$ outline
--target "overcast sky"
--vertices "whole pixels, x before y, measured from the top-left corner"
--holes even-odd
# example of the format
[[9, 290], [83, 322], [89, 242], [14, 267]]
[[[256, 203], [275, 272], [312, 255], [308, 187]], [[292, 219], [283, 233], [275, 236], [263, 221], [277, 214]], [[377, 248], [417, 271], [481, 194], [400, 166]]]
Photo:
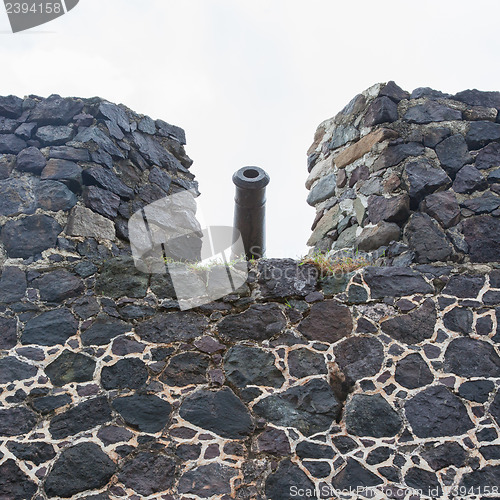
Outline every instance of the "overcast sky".
[[270, 173], [267, 219], [268, 257], [296, 257], [304, 254], [315, 210], [306, 204], [306, 153], [318, 124], [336, 114], [353, 96], [375, 83], [394, 80], [407, 91], [424, 85], [452, 93], [465, 89], [500, 90], [500, 77], [498, 28], [500, 9], [498, 0], [455, 1], [357, 0], [346, 1], [324, 0], [82, 0], [69, 14], [29, 32], [12, 35], [4, 8], [0, 9], [0, 30], [1, 94], [95, 96], [122, 103], [136, 111], [183, 127], [187, 134], [187, 152], [195, 161], [192, 169], [200, 183], [206, 218], [212, 225], [231, 224], [234, 190], [230, 175], [243, 165], [259, 165]]

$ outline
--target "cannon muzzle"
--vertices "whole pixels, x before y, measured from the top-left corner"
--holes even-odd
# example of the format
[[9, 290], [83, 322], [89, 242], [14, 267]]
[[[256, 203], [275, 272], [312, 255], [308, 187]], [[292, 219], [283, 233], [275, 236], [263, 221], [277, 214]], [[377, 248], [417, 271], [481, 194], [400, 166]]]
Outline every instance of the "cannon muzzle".
[[265, 251], [265, 219], [266, 187], [270, 180], [269, 176], [262, 168], [251, 166], [240, 168], [233, 176], [233, 181], [236, 187], [234, 218], [234, 234], [233, 241], [236, 241], [241, 234], [246, 258], [248, 259], [264, 257]]

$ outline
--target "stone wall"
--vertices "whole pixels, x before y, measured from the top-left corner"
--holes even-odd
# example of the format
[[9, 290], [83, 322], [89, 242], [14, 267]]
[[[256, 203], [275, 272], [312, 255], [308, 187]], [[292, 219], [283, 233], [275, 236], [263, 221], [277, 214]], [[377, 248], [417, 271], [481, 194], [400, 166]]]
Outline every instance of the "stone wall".
[[[372, 267], [345, 274], [322, 276], [315, 266], [286, 259], [264, 259], [248, 264], [249, 278], [237, 292], [191, 310], [181, 311], [169, 275], [141, 273], [134, 265], [127, 240], [127, 217], [145, 205], [180, 189], [195, 188], [181, 130], [103, 101], [54, 98], [1, 99], [0, 169], [2, 266], [0, 278], [0, 498], [9, 500], [62, 498], [195, 500], [339, 498], [339, 491], [362, 488], [347, 498], [374, 494], [376, 498], [438, 498], [453, 488], [475, 488], [480, 498], [497, 498], [500, 481], [500, 356], [500, 269], [493, 263], [459, 263]], [[184, 281], [197, 291], [226, 274], [225, 268], [186, 269]]]
[[418, 88], [410, 94], [392, 82], [376, 85], [355, 97], [336, 117], [326, 121], [318, 127], [313, 145], [309, 150], [307, 187], [310, 191], [308, 203], [316, 207], [317, 212], [308, 244], [322, 251], [356, 248], [365, 251], [384, 251], [387, 263], [470, 262], [500, 261], [500, 116], [500, 92], [463, 91], [453, 96], [428, 88]]

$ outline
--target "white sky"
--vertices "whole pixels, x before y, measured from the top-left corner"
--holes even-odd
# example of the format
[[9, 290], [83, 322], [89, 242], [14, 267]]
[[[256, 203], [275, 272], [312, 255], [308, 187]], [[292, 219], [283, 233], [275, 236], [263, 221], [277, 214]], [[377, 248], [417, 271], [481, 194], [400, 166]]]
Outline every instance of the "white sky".
[[354, 95], [377, 82], [394, 80], [407, 91], [425, 85], [450, 93], [469, 88], [500, 91], [500, 42], [498, 36], [500, 4], [499, 0], [418, 0], [349, 0], [81, 0], [78, 6], [65, 16], [29, 32], [12, 35], [4, 8], [0, 8], [0, 95], [59, 94], [86, 97], [97, 95], [186, 129], [188, 154], [196, 161], [192, 168], [200, 184], [206, 219], [213, 225], [232, 224], [233, 200], [232, 172], [245, 165], [259, 165], [272, 176], [268, 194], [267, 229], [268, 257], [303, 256], [315, 211], [305, 203], [306, 153], [318, 124], [337, 113]]

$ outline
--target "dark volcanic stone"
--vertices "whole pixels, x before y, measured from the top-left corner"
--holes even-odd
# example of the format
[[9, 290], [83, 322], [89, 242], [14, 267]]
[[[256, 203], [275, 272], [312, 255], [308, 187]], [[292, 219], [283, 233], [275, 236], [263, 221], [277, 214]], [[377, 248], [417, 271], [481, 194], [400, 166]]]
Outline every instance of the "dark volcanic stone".
[[356, 394], [346, 403], [345, 414], [346, 428], [349, 433], [360, 436], [381, 437], [392, 437], [399, 433], [402, 427], [402, 420], [396, 412], [382, 396], [378, 394], [374, 395]]
[[477, 168], [471, 165], [465, 165], [457, 174], [452, 187], [455, 192], [464, 194], [471, 193], [475, 191], [484, 191], [488, 186], [488, 182]]
[[121, 397], [114, 400], [112, 404], [113, 408], [119, 413], [127, 425], [142, 432], [151, 433], [159, 432], [163, 429], [170, 419], [172, 408], [170, 404], [156, 396], [135, 394], [131, 396]]
[[494, 211], [500, 207], [500, 197], [488, 192], [479, 197], [466, 200], [461, 204], [466, 209], [470, 210], [476, 214], [485, 214], [490, 213]]
[[89, 152], [87, 149], [70, 147], [68, 146], [55, 146], [50, 148], [49, 153], [49, 158], [60, 159], [76, 162], [80, 161], [87, 162], [91, 160]]
[[254, 304], [243, 313], [226, 316], [218, 325], [218, 331], [224, 339], [233, 341], [246, 340], [252, 340], [261, 341], [266, 340], [280, 333], [286, 325], [286, 319], [278, 304], [270, 304]]
[[480, 452], [484, 457], [487, 460], [499, 460], [500, 458], [500, 446], [494, 445], [490, 446], [483, 446], [480, 448]]
[[379, 96], [385, 96], [391, 98], [393, 101], [398, 102], [404, 99], [409, 99], [410, 97], [409, 92], [405, 91], [400, 87], [393, 81], [389, 81], [381, 90], [379, 93]]
[[131, 129], [129, 119], [125, 111], [121, 106], [105, 101], [99, 105], [99, 111], [100, 115], [101, 115], [117, 125], [125, 132], [130, 132]]
[[31, 481], [28, 477], [16, 464], [14, 460], [10, 459], [0, 465], [0, 497], [6, 500], [25, 499], [31, 499], [37, 490], [37, 485]]
[[51, 420], [49, 428], [50, 432], [54, 439], [64, 439], [68, 437], [93, 428], [103, 424], [111, 420], [111, 409], [106, 397], [98, 397], [85, 401], [63, 413], [56, 416]]
[[242, 439], [247, 437], [253, 430], [253, 423], [249, 412], [239, 398], [227, 387], [217, 391], [201, 390], [187, 396], [184, 400], [180, 408], [179, 413], [185, 420], [197, 426], [217, 434], [224, 438], [233, 439]]
[[426, 263], [440, 261], [446, 261], [452, 253], [452, 246], [448, 240], [444, 232], [434, 220], [426, 214], [416, 213], [411, 216], [409, 221], [405, 228], [404, 232], [410, 247], [416, 252], [416, 258], [418, 263]]
[[33, 429], [37, 422], [37, 417], [34, 412], [22, 406], [20, 407], [13, 407], [6, 409], [0, 408], [0, 436], [16, 436], [26, 434], [30, 432]]
[[345, 467], [333, 478], [332, 485], [336, 490], [346, 490], [360, 488], [370, 488], [382, 483], [382, 479], [377, 476], [362, 466], [359, 462], [352, 458], [348, 458], [346, 467]]
[[60, 344], [64, 344], [68, 338], [76, 334], [78, 327], [78, 322], [68, 309], [56, 309], [41, 314], [29, 320], [26, 324], [21, 339], [23, 344], [37, 344], [45, 346], [50, 346]]
[[[500, 183], [500, 168], [497, 169], [489, 173], [487, 180], [488, 183], [491, 184], [496, 184]], [[493, 185], [492, 188], [493, 190]]]
[[267, 428], [263, 433], [259, 435], [256, 441], [257, 445], [258, 451], [262, 453], [269, 453], [278, 456], [287, 456], [291, 454], [290, 442], [285, 432], [281, 430], [273, 428]]
[[475, 89], [469, 89], [457, 93], [452, 99], [462, 102], [471, 106], [480, 106], [492, 108], [500, 109], [500, 92], [494, 91], [482, 91]]
[[237, 345], [229, 350], [224, 359], [224, 370], [228, 381], [237, 387], [243, 388], [249, 385], [280, 387], [285, 380], [282, 373], [275, 365], [275, 356], [271, 353], [258, 348], [242, 345]]
[[407, 356], [399, 361], [398, 362], [396, 367], [395, 378], [400, 385], [409, 389], [413, 389], [430, 384], [434, 378], [428, 366], [425, 362], [420, 354], [415, 353]]
[[16, 118], [20, 117], [23, 112], [23, 100], [16, 96], [11, 95], [7, 96], [0, 96], [0, 115], [5, 116], [11, 118]]
[[55, 271], [43, 274], [41, 277], [34, 281], [34, 285], [40, 290], [40, 299], [49, 302], [61, 302], [68, 298], [79, 296], [83, 292], [84, 286], [82, 280], [78, 278], [63, 268]]
[[186, 140], [185, 133], [183, 129], [174, 125], [171, 125], [166, 122], [162, 120], [156, 120], [155, 124], [158, 130], [158, 135], [175, 139], [177, 141], [182, 145], [186, 145]]
[[17, 267], [9, 266], [3, 267], [0, 282], [0, 302], [5, 303], [13, 303], [21, 300], [25, 295], [27, 287], [26, 276], [24, 271]]
[[206, 372], [209, 366], [210, 359], [209, 356], [195, 352], [185, 352], [172, 357], [169, 362], [162, 375], [160, 380], [170, 386], [181, 387], [193, 384], [201, 384], [206, 383]]
[[125, 296], [133, 298], [141, 298], [145, 296], [147, 291], [149, 278], [148, 275], [137, 269], [132, 258], [121, 256], [109, 260], [104, 263], [96, 280], [96, 293], [113, 298], [117, 298]]
[[373, 224], [377, 224], [382, 221], [401, 223], [407, 220], [409, 213], [409, 198], [407, 194], [404, 194], [389, 198], [382, 197], [384, 196], [371, 195], [368, 200], [368, 212], [370, 220]]
[[118, 476], [119, 481], [129, 488], [142, 495], [147, 496], [167, 490], [172, 487], [175, 481], [175, 461], [166, 455], [149, 452], [141, 452], [123, 466]]
[[15, 135], [11, 134], [0, 134], [0, 154], [17, 154], [27, 147], [27, 143], [23, 140]]
[[442, 141], [448, 137], [452, 135], [452, 131], [447, 127], [433, 127], [423, 133], [423, 145], [429, 148], [434, 148]]
[[382, 365], [384, 358], [384, 352], [383, 347], [380, 341], [374, 337], [351, 337], [341, 342], [334, 347], [335, 361], [345, 376], [346, 382], [349, 386], [353, 386], [360, 379], [376, 375], [379, 371]]
[[414, 142], [410, 142], [410, 143], [388, 146], [376, 160], [373, 167], [375, 171], [376, 171], [394, 166], [400, 163], [405, 159], [412, 156], [419, 156], [424, 154], [425, 150], [424, 145]]
[[96, 212], [108, 218], [113, 219], [117, 216], [118, 208], [120, 204], [120, 197], [112, 192], [102, 189], [96, 186], [90, 186], [84, 190], [84, 201], [86, 206]]
[[429, 445], [423, 451], [422, 456], [432, 468], [434, 470], [440, 470], [454, 464], [455, 467], [461, 467], [465, 465], [467, 454], [463, 448], [458, 443], [452, 442], [446, 442], [435, 446]]
[[423, 294], [432, 293], [433, 287], [427, 283], [422, 275], [416, 271], [412, 269], [400, 267], [367, 267], [364, 271], [364, 279], [370, 288], [372, 299], [378, 299], [388, 297], [394, 297], [410, 295], [418, 293]]
[[57, 242], [57, 236], [61, 233], [62, 229], [58, 222], [54, 219], [46, 215], [36, 214], [22, 219], [10, 220], [3, 226], [1, 234], [2, 242], [9, 257], [14, 258], [28, 258], [55, 246]]
[[35, 186], [38, 182], [31, 178], [25, 179], [20, 179], [12, 178], [5, 180], [0, 180], [0, 216], [15, 216], [23, 214], [30, 214], [34, 213], [36, 206], [36, 200], [34, 194]]
[[48, 461], [56, 456], [53, 446], [47, 443], [39, 442], [35, 442], [27, 444], [23, 443], [10, 442], [7, 446], [9, 450], [19, 459], [33, 462], [34, 464], [39, 465]]
[[72, 191], [78, 193], [81, 191], [82, 177], [82, 170], [75, 162], [64, 160], [50, 159], [41, 174], [41, 180], [50, 180], [62, 182], [64, 184]]
[[443, 191], [429, 195], [425, 198], [420, 207], [423, 212], [425, 212], [440, 223], [445, 228], [449, 228], [454, 226], [460, 221], [460, 208], [455, 195], [454, 191]]
[[443, 320], [444, 325], [447, 329], [467, 335], [472, 332], [473, 316], [472, 312], [466, 308], [460, 307], [455, 307], [444, 315]]
[[500, 166], [500, 143], [492, 143], [481, 149], [476, 157], [475, 165], [479, 170], [487, 169]]
[[401, 315], [382, 322], [381, 327], [384, 332], [396, 340], [408, 344], [416, 344], [432, 337], [434, 333], [434, 328], [436, 323], [437, 315], [434, 303], [431, 299], [427, 299], [419, 308], [405, 315]]
[[7, 350], [13, 348], [17, 343], [17, 322], [15, 318], [8, 318], [0, 317], [0, 349], [5, 349]]
[[467, 492], [473, 491], [478, 493], [486, 491], [485, 488], [488, 487], [491, 491], [494, 487], [497, 488], [500, 483], [500, 465], [488, 465], [483, 468], [464, 474], [463, 478], [459, 485], [459, 490], [464, 487]]
[[326, 374], [327, 372], [324, 355], [305, 348], [301, 348], [289, 352], [288, 357], [288, 363], [290, 375], [299, 379], [313, 375]]
[[165, 171], [161, 170], [157, 167], [153, 167], [150, 172], [148, 179], [151, 183], [155, 184], [162, 189], [166, 193], [168, 192], [171, 184], [172, 179]]
[[83, 491], [101, 488], [105, 486], [116, 471], [116, 465], [101, 449], [96, 443], [85, 442], [76, 445], [64, 450], [54, 465], [45, 482], [44, 488], [46, 493], [51, 497], [58, 496], [66, 498]]
[[45, 158], [38, 148], [32, 147], [28, 147], [20, 152], [17, 157], [16, 167], [18, 171], [25, 172], [29, 172], [38, 175], [40, 175], [42, 171], [45, 167], [47, 162]]
[[470, 249], [470, 255], [472, 262], [496, 262], [500, 261], [500, 219], [485, 215], [466, 219], [463, 223], [463, 232], [467, 243]]
[[303, 335], [310, 340], [316, 340], [322, 342], [333, 343], [351, 334], [353, 327], [352, 317], [349, 308], [334, 300], [327, 300], [314, 304], [311, 308], [309, 316], [300, 322], [298, 329]]
[[58, 386], [63, 386], [69, 383], [74, 382], [80, 383], [93, 380], [94, 371], [97, 363], [91, 358], [80, 353], [76, 353], [66, 350], [61, 355], [52, 362], [45, 368], [45, 372], [49, 377], [53, 385]]
[[23, 123], [17, 127], [15, 131], [15, 134], [23, 139], [27, 141], [31, 139], [33, 133], [36, 128], [36, 124], [34, 123]]
[[478, 275], [455, 275], [450, 278], [442, 293], [445, 294], [460, 298], [476, 298], [483, 286], [485, 281], [484, 276]]
[[54, 94], [45, 99], [41, 100], [31, 112], [30, 115], [30, 121], [36, 121], [39, 125], [50, 124], [68, 124], [74, 116], [80, 113], [83, 107], [83, 102], [72, 98], [62, 98], [58, 95]]
[[260, 274], [259, 281], [261, 292], [263, 298], [280, 298], [297, 296], [304, 297], [310, 293], [315, 291], [318, 273], [315, 267], [311, 265], [300, 265], [297, 261], [290, 259], [266, 259], [259, 261], [258, 268]]
[[109, 446], [110, 444], [114, 444], [122, 442], [128, 442], [134, 435], [132, 432], [122, 427], [110, 425], [102, 428], [98, 431], [97, 436], [104, 444], [105, 446]]
[[127, 186], [111, 171], [102, 167], [95, 166], [97, 167], [91, 167], [83, 171], [83, 178], [85, 185], [91, 186], [92, 185], [96, 185], [113, 193], [126, 200], [133, 198], [133, 191]]
[[295, 386], [282, 393], [274, 394], [259, 401], [253, 408], [256, 414], [279, 426], [293, 427], [307, 436], [320, 432], [326, 431], [337, 417], [341, 409], [341, 404], [326, 381], [318, 379], [314, 379], [301, 386]]
[[422, 438], [448, 436], [455, 436], [463, 434], [474, 427], [461, 400], [443, 386], [431, 386], [410, 399], [405, 404], [405, 410], [406, 416], [416, 436]]
[[81, 333], [81, 338], [83, 345], [104, 345], [109, 343], [112, 339], [125, 333], [131, 329], [130, 325], [122, 321], [106, 316], [100, 316], [94, 321], [90, 327]]
[[375, 99], [369, 106], [364, 118], [364, 125], [367, 127], [371, 127], [386, 122], [392, 122], [398, 119], [397, 105], [392, 100], [384, 96]]
[[391, 448], [385, 447], [378, 447], [369, 453], [367, 457], [366, 461], [368, 465], [373, 465], [381, 463], [389, 459], [394, 452]]
[[445, 354], [444, 366], [446, 370], [455, 374], [465, 377], [496, 377], [500, 376], [500, 358], [496, 353], [492, 345], [481, 340], [464, 337], [455, 339], [449, 344]]
[[203, 465], [189, 470], [182, 475], [179, 481], [178, 492], [182, 494], [190, 494], [197, 495], [201, 498], [210, 498], [215, 495], [229, 495], [231, 492], [231, 480], [239, 473], [236, 469], [217, 463], [212, 463], [207, 465]]
[[429, 100], [408, 109], [403, 118], [405, 120], [411, 123], [425, 124], [435, 122], [458, 120], [462, 120], [462, 115], [461, 111], [454, 109], [448, 107], [435, 101]]
[[36, 133], [36, 137], [40, 142], [44, 146], [58, 145], [62, 145], [71, 140], [74, 134], [73, 128], [66, 126], [59, 126], [47, 125], [49, 126], [40, 127]]
[[297, 496], [292, 495], [295, 490], [300, 491], [310, 491], [310, 496], [314, 495], [315, 489], [314, 485], [303, 471], [298, 466], [293, 464], [288, 458], [280, 463], [279, 468], [266, 479], [265, 490], [266, 498], [277, 500], [291, 500]]
[[37, 190], [37, 196], [38, 206], [43, 209], [56, 212], [60, 210], [68, 211], [75, 206], [77, 202], [77, 198], [74, 193], [67, 188], [63, 183], [55, 181], [48, 180], [40, 183]]
[[108, 390], [115, 389], [138, 389], [144, 385], [148, 378], [148, 374], [146, 366], [140, 359], [134, 358], [120, 359], [118, 362], [110, 366], [106, 366], [102, 369], [101, 376], [101, 383], [104, 388]]
[[436, 147], [436, 152], [441, 164], [451, 177], [454, 178], [457, 173], [466, 163], [470, 163], [472, 159], [468, 149], [467, 144], [464, 138], [461, 134], [455, 134], [439, 143]]
[[409, 187], [410, 201], [411, 208], [416, 208], [420, 202], [428, 195], [440, 188], [446, 187], [450, 185], [451, 181], [445, 171], [439, 167], [434, 167], [427, 159], [411, 162], [406, 166], [405, 171], [406, 176]]
[[466, 137], [467, 144], [472, 149], [478, 149], [483, 147], [493, 141], [498, 141], [500, 138], [500, 124], [487, 121], [475, 121], [470, 123], [470, 127]]
[[57, 396], [48, 396], [37, 398], [33, 400], [32, 405], [33, 409], [38, 412], [44, 415], [48, 414], [54, 410], [61, 407], [65, 406], [71, 403], [72, 399], [70, 395], [66, 394], [62, 394]]
[[136, 333], [145, 341], [157, 343], [167, 343], [175, 341], [191, 341], [198, 337], [203, 335], [208, 325], [208, 320], [202, 315], [188, 310], [183, 312], [176, 312], [164, 314], [158, 314], [153, 318], [140, 323], [136, 327]]
[[437, 497], [441, 497], [442, 493], [442, 489], [437, 477], [434, 473], [415, 467], [409, 469], [405, 475], [405, 484], [411, 488], [417, 489], [427, 496]]
[[139, 132], [132, 132], [133, 139], [142, 156], [152, 165], [162, 166], [171, 172], [175, 172], [178, 170], [184, 170], [180, 162], [168, 151], [163, 147], [157, 139], [151, 136], [142, 134]]
[[319, 459], [333, 459], [335, 454], [334, 449], [330, 446], [305, 441], [301, 441], [296, 447], [296, 452], [298, 456], [302, 459], [306, 458]]
[[23, 362], [12, 356], [7, 356], [0, 359], [0, 384], [7, 384], [16, 381], [29, 379], [35, 376], [38, 372], [37, 367]]
[[[20, 123], [16, 120], [10, 119], [8, 118], [0, 117], [0, 134], [11, 134], [15, 132], [19, 124]], [[20, 135], [16, 133], [17, 136], [21, 137]]]

